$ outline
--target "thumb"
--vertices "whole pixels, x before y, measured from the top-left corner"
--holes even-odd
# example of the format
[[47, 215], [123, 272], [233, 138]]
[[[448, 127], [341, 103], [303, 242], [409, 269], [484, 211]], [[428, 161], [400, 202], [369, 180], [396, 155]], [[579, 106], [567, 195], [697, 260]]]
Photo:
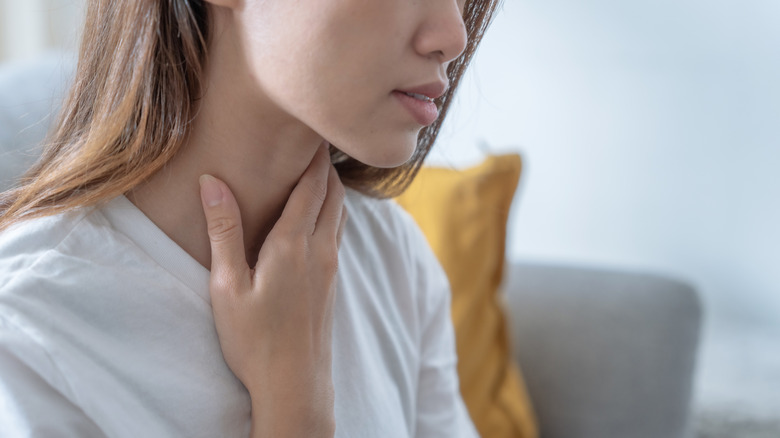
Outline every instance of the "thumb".
[[239, 208], [235, 199], [227, 185], [223, 182], [209, 175], [202, 175], [199, 180], [202, 204], [206, 220], [211, 249], [211, 273], [221, 282], [233, 284], [239, 279], [248, 275], [249, 268], [247, 264], [243, 240], [243, 233]]

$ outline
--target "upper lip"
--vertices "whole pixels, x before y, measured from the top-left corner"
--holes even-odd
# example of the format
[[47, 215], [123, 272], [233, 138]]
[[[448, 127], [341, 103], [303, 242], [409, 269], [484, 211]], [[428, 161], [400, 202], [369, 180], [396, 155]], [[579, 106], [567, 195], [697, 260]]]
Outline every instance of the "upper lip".
[[400, 92], [417, 94], [426, 96], [432, 99], [436, 99], [444, 95], [448, 88], [448, 83], [442, 82], [437, 81], [423, 85], [403, 89], [399, 89]]

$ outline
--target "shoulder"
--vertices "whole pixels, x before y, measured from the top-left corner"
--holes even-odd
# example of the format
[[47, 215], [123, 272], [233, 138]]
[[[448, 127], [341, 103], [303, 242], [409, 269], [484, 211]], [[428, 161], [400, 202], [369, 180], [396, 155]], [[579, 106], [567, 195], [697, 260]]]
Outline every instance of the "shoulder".
[[35, 296], [42, 298], [48, 297], [47, 293], [54, 289], [60, 290], [66, 286], [75, 286], [68, 282], [87, 271], [94, 273], [94, 268], [111, 245], [112, 235], [110, 225], [97, 210], [84, 208], [46, 217], [31, 219], [18, 223], [0, 233], [0, 307], [14, 303], [21, 299], [31, 299]]
[[393, 199], [381, 199], [373, 198], [351, 189], [347, 188], [345, 199], [348, 215], [347, 229], [344, 234], [359, 235], [362, 244], [375, 246], [377, 250], [394, 254], [401, 257], [409, 259], [416, 255], [420, 241], [425, 239], [415, 220]]
[[17, 264], [23, 260], [33, 261], [49, 251], [58, 247], [77, 228], [81, 227], [83, 222], [89, 215], [86, 210], [82, 209], [55, 215], [25, 220], [0, 232], [0, 273], [3, 268], [8, 268], [10, 262], [15, 261], [14, 266], [22, 267]]
[[441, 301], [449, 299], [449, 282], [443, 269], [422, 231], [412, 216], [401, 207], [395, 200], [372, 198], [348, 188], [345, 202], [349, 214], [344, 239], [350, 251], [358, 250], [367, 253], [362, 265], [366, 266], [372, 260], [378, 260], [391, 277], [402, 277], [415, 296], [416, 301]]
[[62, 246], [67, 242], [77, 239], [89, 239], [95, 241], [99, 247], [99, 242], [103, 235], [112, 233], [113, 229], [101, 211], [100, 206], [79, 208], [59, 214], [31, 219], [22, 221], [0, 232], [0, 262], [10, 257], [33, 256]]
[[364, 226], [368, 226], [377, 227], [389, 233], [414, 233], [418, 228], [412, 217], [393, 199], [383, 199], [373, 198], [350, 188], [346, 188], [345, 204], [346, 204], [349, 216], [349, 220], [353, 220]]

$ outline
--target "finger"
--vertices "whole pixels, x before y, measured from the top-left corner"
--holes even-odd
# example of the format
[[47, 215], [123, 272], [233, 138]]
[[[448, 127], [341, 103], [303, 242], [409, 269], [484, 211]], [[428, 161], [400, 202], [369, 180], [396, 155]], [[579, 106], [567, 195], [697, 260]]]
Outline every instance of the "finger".
[[204, 175], [199, 178], [202, 204], [207, 223], [208, 232], [211, 248], [211, 273], [219, 278], [229, 281], [240, 276], [246, 276], [249, 270], [246, 258], [243, 240], [243, 233], [239, 208], [232, 193], [225, 183], [209, 175]]
[[325, 239], [330, 242], [335, 243], [338, 237], [338, 230], [340, 223], [343, 210], [345, 191], [338, 174], [332, 163], [329, 167], [328, 181], [326, 198], [319, 213], [314, 233], [318, 238]]
[[315, 225], [321, 209], [327, 195], [327, 189], [330, 160], [327, 142], [324, 142], [318, 149], [309, 165], [302, 175], [299, 181], [290, 196], [280, 218], [279, 223], [291, 226], [294, 231], [304, 231], [310, 235], [314, 232]]
[[348, 219], [348, 215], [346, 206], [345, 204], [342, 208], [342, 214], [340, 220], [337, 237], [337, 243], [340, 248], [341, 245], [342, 238], [344, 231], [345, 225]]
[[324, 315], [325, 315], [323, 327], [323, 337], [324, 345], [330, 346], [331, 345], [334, 316], [334, 311], [338, 288], [338, 275], [333, 279], [333, 283], [330, 289]]

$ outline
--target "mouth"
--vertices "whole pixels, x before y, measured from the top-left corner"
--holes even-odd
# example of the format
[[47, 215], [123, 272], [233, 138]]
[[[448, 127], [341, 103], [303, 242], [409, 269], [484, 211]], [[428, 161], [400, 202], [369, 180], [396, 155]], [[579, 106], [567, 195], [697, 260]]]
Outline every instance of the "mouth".
[[448, 82], [438, 81], [422, 85], [395, 90], [401, 93], [405, 94], [410, 97], [428, 102], [432, 102], [441, 97], [447, 92], [449, 86]]
[[396, 90], [393, 93], [396, 99], [416, 123], [422, 126], [427, 126], [433, 124], [439, 115], [439, 110], [433, 98], [429, 96]]
[[426, 102], [434, 102], [435, 99], [422, 94], [413, 93], [401, 91], [401, 93], [402, 93], [413, 98]]

